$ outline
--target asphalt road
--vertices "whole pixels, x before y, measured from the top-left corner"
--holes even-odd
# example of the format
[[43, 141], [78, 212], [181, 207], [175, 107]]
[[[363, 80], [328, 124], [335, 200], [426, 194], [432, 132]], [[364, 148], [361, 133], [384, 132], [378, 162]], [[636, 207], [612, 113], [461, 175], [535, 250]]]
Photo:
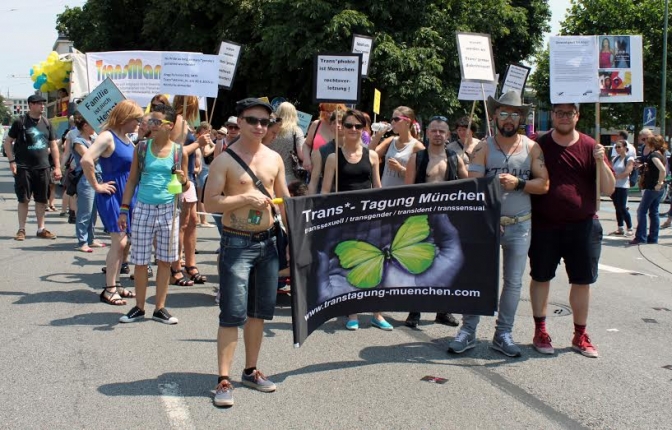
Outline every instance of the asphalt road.
[[[403, 327], [404, 313], [385, 314], [396, 327], [391, 333], [371, 328], [364, 316], [359, 317], [362, 327], [357, 333], [344, 330], [342, 319], [328, 322], [296, 350], [292, 344], [290, 309], [278, 306], [277, 317], [266, 326], [259, 368], [279, 385], [276, 393], [266, 394], [241, 387], [236, 373], [235, 407], [226, 410], [213, 407], [211, 397], [216, 381], [216, 336], [218, 308], [214, 304], [213, 283], [189, 288], [171, 287], [167, 305], [181, 323], [171, 327], [151, 321], [120, 326], [117, 319], [132, 306], [114, 307], [99, 302], [97, 295], [104, 284], [102, 272], [106, 250], [97, 250], [92, 254], [76, 253], [73, 227], [54, 213], [48, 214], [48, 228], [60, 237], [53, 241], [37, 240], [34, 219], [30, 218], [25, 243], [11, 240], [17, 228], [15, 198], [6, 159], [0, 160], [0, 256], [6, 271], [0, 279], [0, 357], [3, 379], [0, 385], [0, 426], [4, 429], [191, 429], [214, 428], [259, 429], [431, 429], [672, 429], [672, 230], [664, 230], [659, 244], [625, 248], [625, 239], [604, 239], [599, 282], [594, 286], [588, 330], [601, 355], [599, 359], [589, 359], [571, 351], [572, 321], [568, 307], [568, 281], [561, 269], [551, 289], [552, 311], [548, 325], [557, 353], [551, 357], [539, 355], [531, 347], [533, 324], [526, 286], [519, 308], [513, 337], [523, 346], [523, 358], [509, 359], [488, 348], [494, 329], [494, 318], [483, 318], [478, 332], [479, 346], [460, 356], [446, 355], [447, 344], [457, 329], [431, 323], [429, 313], [417, 331]], [[216, 281], [215, 250], [218, 245], [214, 229], [199, 229], [198, 261], [201, 271]], [[614, 229], [615, 222], [610, 203], [604, 201], [601, 216], [606, 233]], [[427, 374], [448, 379], [443, 385], [421, 381]], [[243, 372], [242, 342], [236, 356], [235, 367]], [[152, 298], [147, 312], [154, 310]]]

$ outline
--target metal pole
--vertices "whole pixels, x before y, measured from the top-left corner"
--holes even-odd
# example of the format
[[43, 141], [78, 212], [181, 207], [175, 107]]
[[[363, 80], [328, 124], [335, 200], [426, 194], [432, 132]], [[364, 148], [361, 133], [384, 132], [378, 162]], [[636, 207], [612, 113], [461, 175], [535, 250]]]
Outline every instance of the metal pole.
[[668, 23], [668, 6], [669, 0], [665, 0], [664, 13], [664, 30], [662, 72], [661, 95], [661, 102], [660, 106], [661, 114], [661, 120], [660, 124], [661, 136], [666, 137], [666, 80], [667, 58]]

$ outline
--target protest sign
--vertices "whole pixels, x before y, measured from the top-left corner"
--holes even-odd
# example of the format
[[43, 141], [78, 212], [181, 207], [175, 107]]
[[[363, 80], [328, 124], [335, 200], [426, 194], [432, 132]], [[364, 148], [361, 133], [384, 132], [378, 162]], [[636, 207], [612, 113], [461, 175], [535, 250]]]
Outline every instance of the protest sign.
[[517, 64], [510, 64], [507, 69], [507, 70], [502, 88], [501, 94], [505, 94], [510, 91], [515, 91], [522, 96], [524, 95], [524, 88], [531, 68]]
[[469, 101], [481, 101], [484, 99], [483, 92], [485, 93], [485, 99], [490, 96], [495, 97], [499, 75], [498, 73], [493, 82], [483, 83], [483, 91], [480, 83], [462, 80], [459, 87], [458, 100]]
[[106, 78], [103, 82], [90, 93], [77, 107], [77, 109], [83, 117], [92, 127], [98, 133], [100, 133], [102, 124], [106, 121], [112, 109], [120, 102], [126, 99], [124, 95], [116, 86], [110, 78]]
[[486, 34], [470, 33], [456, 33], [458, 50], [462, 80], [486, 83], [491, 82], [495, 80], [495, 68], [493, 59], [490, 35]]
[[360, 95], [360, 79], [362, 64], [362, 54], [354, 54], [347, 53], [343, 54], [316, 54], [314, 62], [314, 68], [313, 91], [315, 103], [330, 102], [337, 103], [358, 104]]
[[643, 102], [643, 94], [642, 36], [617, 35], [615, 36], [559, 36], [550, 38], [550, 83], [552, 103], [576, 103], [599, 102], [604, 103]]
[[369, 61], [373, 46], [373, 37], [366, 36], [355, 34], [353, 34], [352, 51], [354, 53], [362, 53], [362, 63], [361, 76], [364, 77], [368, 76]]
[[299, 111], [297, 111], [298, 120], [298, 124], [301, 129], [303, 130], [304, 135], [306, 135], [311, 122], [312, 116], [310, 114]]
[[191, 95], [207, 97], [217, 97], [218, 92], [219, 60], [218, 56], [195, 53], [164, 52], [162, 55], [162, 60], [161, 64], [162, 70], [160, 93], [166, 93], [176, 95]]
[[141, 106], [146, 106], [154, 95], [161, 93], [162, 61], [162, 51], [118, 51], [116, 52], [86, 53], [86, 65], [89, 93], [107, 78], [112, 80], [120, 91], [128, 98], [135, 101]]
[[301, 344], [312, 331], [331, 318], [360, 312], [393, 311], [453, 312], [467, 314], [494, 315], [498, 303], [501, 189], [494, 177], [292, 198], [285, 200], [290, 232], [293, 330], [295, 344]]
[[219, 53], [219, 69], [218, 74], [219, 78], [218, 80], [219, 86], [225, 89], [230, 90], [232, 87], [238, 65], [240, 54], [242, 49], [242, 45], [228, 41], [223, 41], [220, 46]]

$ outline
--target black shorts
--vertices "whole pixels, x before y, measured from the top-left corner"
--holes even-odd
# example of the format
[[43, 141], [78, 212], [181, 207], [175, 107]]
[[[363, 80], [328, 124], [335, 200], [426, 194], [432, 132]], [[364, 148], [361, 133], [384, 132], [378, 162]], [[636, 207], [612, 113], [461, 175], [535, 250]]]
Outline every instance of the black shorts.
[[15, 192], [19, 202], [29, 202], [32, 197], [36, 203], [48, 204], [50, 178], [50, 168], [36, 169], [31, 169], [17, 168], [17, 173], [15, 177]]
[[596, 218], [579, 223], [569, 224], [553, 230], [541, 230], [532, 228], [532, 234], [529, 252], [531, 270], [530, 277], [537, 282], [547, 282], [554, 278], [557, 266], [563, 258], [570, 284], [586, 285], [595, 283], [598, 276], [598, 264], [601, 252], [601, 245], [603, 230], [600, 223]]

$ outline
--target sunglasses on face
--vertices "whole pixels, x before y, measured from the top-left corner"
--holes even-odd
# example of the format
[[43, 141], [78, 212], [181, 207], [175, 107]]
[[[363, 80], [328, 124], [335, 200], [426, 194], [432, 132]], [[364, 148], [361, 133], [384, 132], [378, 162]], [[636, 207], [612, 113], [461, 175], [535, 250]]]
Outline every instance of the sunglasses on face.
[[571, 119], [575, 117], [577, 112], [575, 111], [565, 111], [557, 110], [553, 113], [559, 118], [566, 118]]
[[236, 125], [227, 125], [226, 128], [230, 130], [239, 130], [239, 127]]
[[151, 126], [156, 126], [164, 124], [169, 124], [173, 122], [167, 120], [154, 118], [151, 118], [147, 120], [147, 124]]
[[398, 122], [402, 120], [406, 120], [410, 121], [410, 118], [409, 118], [405, 116], [399, 116], [391, 118], [392, 123], [393, 122]]
[[263, 127], [268, 127], [271, 123], [272, 120], [269, 118], [260, 118], [249, 116], [245, 116], [247, 117], [243, 117], [247, 124], [254, 126], [260, 125]]
[[521, 118], [521, 114], [514, 112], [515, 113], [511, 113], [504, 111], [498, 113], [498, 117], [503, 120], [510, 118], [515, 121]]
[[342, 125], [347, 129], [349, 129], [354, 130], [354, 129], [358, 130], [362, 130], [364, 126], [363, 124], [345, 123]]

